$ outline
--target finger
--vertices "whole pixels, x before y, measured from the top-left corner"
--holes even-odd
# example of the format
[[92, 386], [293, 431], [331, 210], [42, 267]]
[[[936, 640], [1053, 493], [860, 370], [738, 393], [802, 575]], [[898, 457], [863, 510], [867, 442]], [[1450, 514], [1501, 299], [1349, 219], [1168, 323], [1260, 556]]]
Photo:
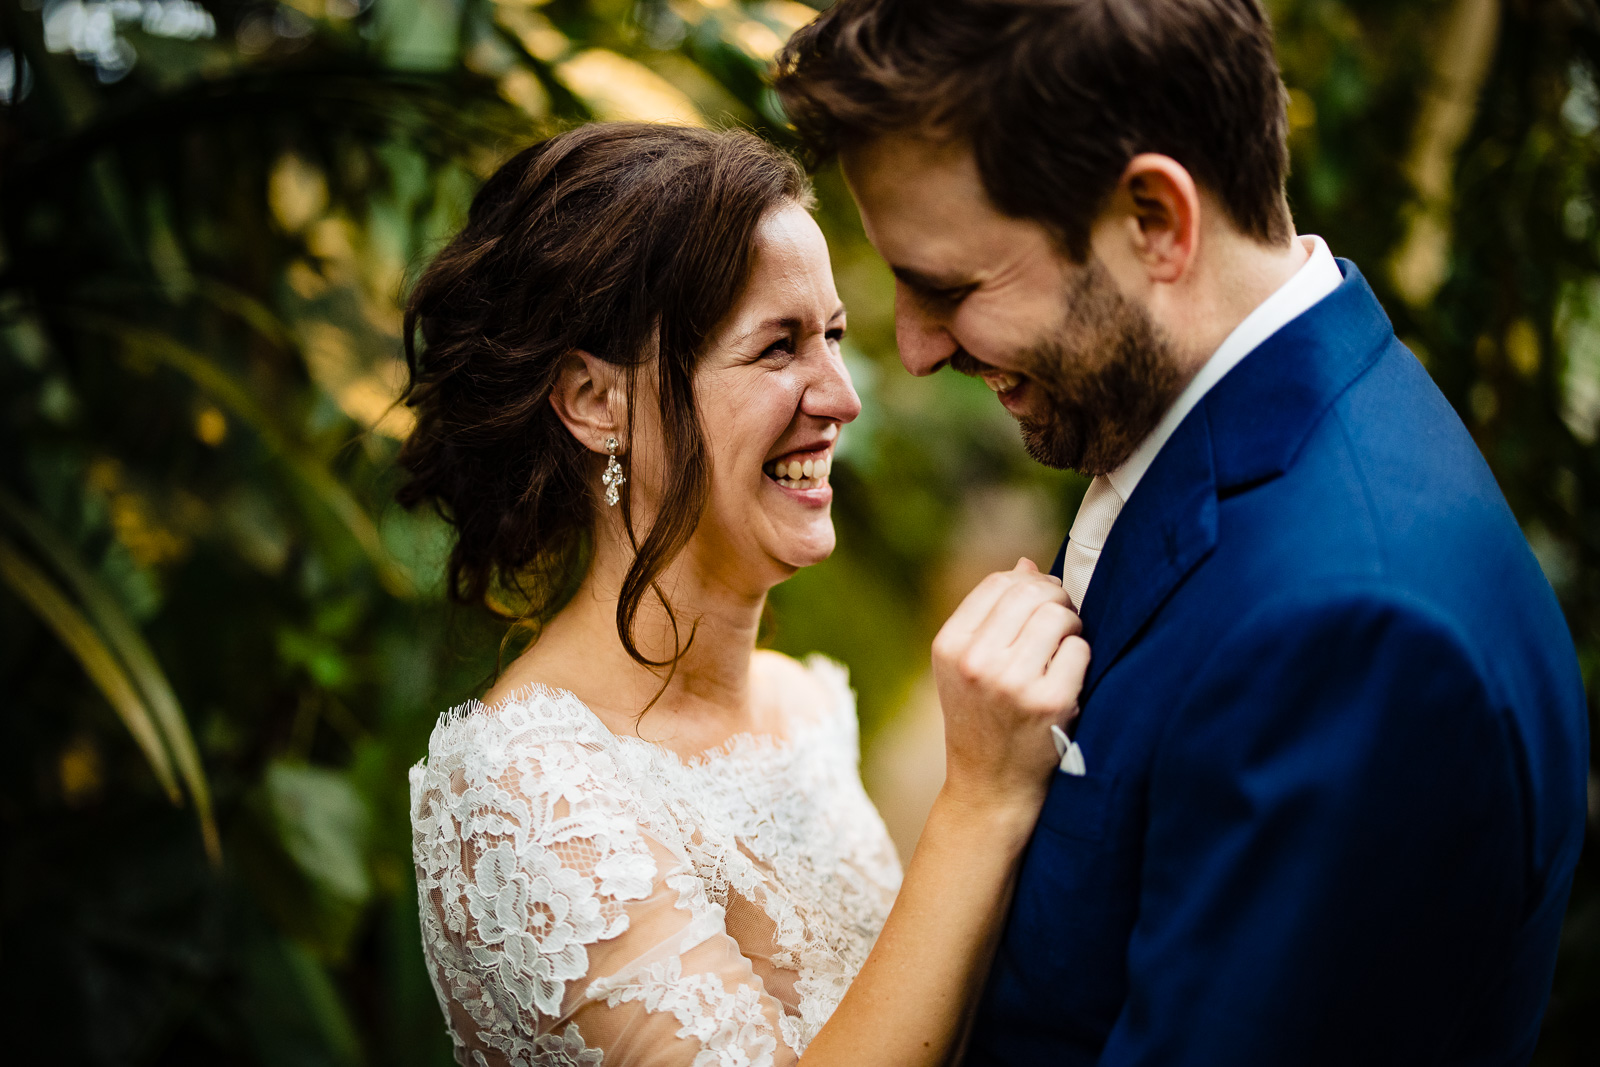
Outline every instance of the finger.
[[1020, 557], [1017, 565], [1013, 568], [1013, 572], [1024, 572], [1038, 574], [1043, 578], [1056, 584], [1061, 584], [1061, 579], [1056, 575], [1040, 572], [1036, 563], [1028, 557]]
[[1068, 711], [1075, 712], [1092, 655], [1090, 647], [1080, 636], [1072, 635], [1063, 640], [1051, 659], [1041, 684], [1047, 699]]
[[1015, 570], [990, 574], [971, 591], [952, 614], [941, 629], [941, 634], [965, 640], [984, 622], [1004, 593], [1025, 578], [1024, 574]]
[[1016, 641], [1026, 623], [1041, 604], [1056, 603], [1066, 607], [1070, 603], [1062, 587], [1035, 577], [1031, 581], [1015, 583], [1002, 594], [987, 617], [974, 633], [973, 644], [982, 644], [995, 651], [1006, 649]]
[[1054, 601], [1039, 604], [1026, 621], [1011, 647], [1010, 670], [1019, 684], [1028, 685], [1046, 676], [1048, 668], [1064, 640], [1074, 635], [1079, 625], [1075, 614], [1069, 608]]

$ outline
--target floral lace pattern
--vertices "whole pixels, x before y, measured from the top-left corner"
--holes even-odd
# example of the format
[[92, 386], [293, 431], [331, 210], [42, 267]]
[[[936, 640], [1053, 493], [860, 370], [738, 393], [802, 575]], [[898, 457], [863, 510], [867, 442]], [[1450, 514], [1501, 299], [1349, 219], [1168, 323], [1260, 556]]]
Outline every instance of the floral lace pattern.
[[443, 715], [430, 741], [428, 758], [411, 771], [411, 810], [424, 950], [462, 1067], [616, 1067], [773, 1067], [794, 1062], [839, 1002], [877, 936], [899, 884], [900, 868], [881, 821], [860, 784], [854, 703], [841, 667], [814, 656], [806, 666], [830, 696], [810, 721], [792, 724], [786, 741], [740, 735], [713, 752], [689, 761], [642, 739], [614, 735], [570, 692], [535, 689], [488, 710], [475, 701]]

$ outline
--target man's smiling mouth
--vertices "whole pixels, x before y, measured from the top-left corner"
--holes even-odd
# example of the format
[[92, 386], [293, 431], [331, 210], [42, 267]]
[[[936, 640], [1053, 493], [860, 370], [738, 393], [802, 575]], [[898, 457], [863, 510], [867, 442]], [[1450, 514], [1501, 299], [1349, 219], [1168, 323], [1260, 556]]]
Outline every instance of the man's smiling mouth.
[[984, 371], [979, 375], [992, 391], [998, 394], [1009, 392], [1022, 383], [1024, 379], [1021, 375], [996, 369], [989, 369]]
[[949, 357], [948, 364], [952, 369], [964, 375], [981, 379], [989, 388], [1003, 399], [1009, 393], [1014, 391], [1027, 382], [1027, 377], [1017, 372], [1007, 371], [979, 360], [963, 349], [959, 349]]

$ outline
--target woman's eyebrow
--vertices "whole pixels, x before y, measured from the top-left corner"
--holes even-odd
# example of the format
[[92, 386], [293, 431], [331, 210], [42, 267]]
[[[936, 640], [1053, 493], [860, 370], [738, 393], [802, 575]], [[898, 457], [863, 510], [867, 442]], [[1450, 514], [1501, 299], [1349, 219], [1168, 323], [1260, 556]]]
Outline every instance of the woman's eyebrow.
[[733, 343], [738, 344], [746, 342], [760, 334], [775, 330], [790, 333], [798, 332], [801, 328], [801, 321], [794, 317], [774, 317], [762, 321], [742, 332], [734, 339]]

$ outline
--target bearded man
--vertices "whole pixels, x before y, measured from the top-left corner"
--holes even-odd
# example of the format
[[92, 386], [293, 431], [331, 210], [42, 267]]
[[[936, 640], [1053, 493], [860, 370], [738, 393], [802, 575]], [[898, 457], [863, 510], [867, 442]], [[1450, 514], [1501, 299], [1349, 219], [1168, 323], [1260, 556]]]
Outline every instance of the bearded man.
[[1315, 237], [1297, 235], [1285, 195], [1287, 117], [1270, 25], [1257, 0], [843, 0], [791, 40], [779, 62], [778, 93], [815, 157], [839, 156], [869, 237], [894, 271], [900, 358], [916, 376], [948, 367], [984, 378], [1016, 420], [1035, 459], [1093, 477], [1056, 564], [1094, 653], [1077, 720], [1027, 853], [966, 1050], [970, 1065], [1229, 1065], [1526, 1064], [1536, 1040], [1584, 825], [1587, 731], [1582, 683], [1561, 611], [1477, 448], [1422, 366], [1401, 344], [1362, 274]]

